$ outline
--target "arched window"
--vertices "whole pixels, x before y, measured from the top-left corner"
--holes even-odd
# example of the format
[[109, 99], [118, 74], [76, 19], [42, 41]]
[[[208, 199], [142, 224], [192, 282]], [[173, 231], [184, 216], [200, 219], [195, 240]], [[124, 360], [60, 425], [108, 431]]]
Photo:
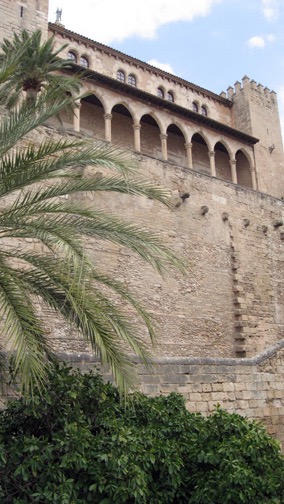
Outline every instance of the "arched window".
[[157, 90], [157, 96], [160, 98], [164, 99], [164, 91], [160, 86]]
[[83, 56], [81, 56], [80, 59], [80, 65], [86, 68], [90, 67], [89, 66], [89, 61], [87, 57]]
[[208, 114], [208, 112], [206, 106], [202, 105], [201, 108], [201, 113], [203, 116], [207, 116]]
[[197, 113], [198, 113], [199, 109], [198, 104], [195, 102], [193, 102], [192, 106], [192, 110]]
[[128, 84], [134, 87], [136, 87], [136, 77], [132, 74], [131, 73], [128, 77]]
[[77, 58], [76, 54], [72, 51], [69, 51], [67, 57], [68, 55], [68, 58], [72, 60], [76, 65], [77, 62]]
[[174, 102], [174, 96], [172, 92], [170, 90], [167, 94], [167, 100], [171, 102]]
[[117, 73], [117, 80], [122, 81], [120, 82], [125, 82], [125, 75], [124, 71], [120, 70], [118, 70]]

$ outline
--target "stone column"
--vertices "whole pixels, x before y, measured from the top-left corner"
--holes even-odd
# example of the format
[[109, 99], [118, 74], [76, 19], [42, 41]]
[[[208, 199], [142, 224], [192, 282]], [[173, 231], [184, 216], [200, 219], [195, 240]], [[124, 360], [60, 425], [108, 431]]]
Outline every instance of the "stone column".
[[167, 134], [160, 134], [161, 143], [162, 155], [162, 159], [166, 161], [168, 159], [167, 152]]
[[105, 115], [104, 113], [105, 125], [105, 140], [111, 142], [111, 126], [112, 114], [108, 113], [106, 113]]
[[231, 172], [232, 182], [235, 184], [239, 183], [237, 181], [236, 161], [235, 159], [230, 159]]
[[80, 99], [78, 100], [76, 100], [76, 108], [74, 109], [73, 122], [73, 128], [75, 132], [80, 132], [80, 115], [81, 103]]
[[193, 168], [192, 150], [193, 143], [185, 143], [186, 152], [187, 156], [187, 167], [191, 169]]
[[210, 172], [212, 177], [216, 177], [215, 159], [215, 151], [209, 151], [208, 153], [210, 164]]
[[139, 123], [137, 123], [133, 125], [134, 133], [134, 147], [135, 151], [140, 152], [141, 152], [141, 148], [140, 137], [141, 124]]
[[257, 190], [256, 172], [256, 168], [254, 167], [251, 168], [251, 172], [252, 188], [255, 190]]

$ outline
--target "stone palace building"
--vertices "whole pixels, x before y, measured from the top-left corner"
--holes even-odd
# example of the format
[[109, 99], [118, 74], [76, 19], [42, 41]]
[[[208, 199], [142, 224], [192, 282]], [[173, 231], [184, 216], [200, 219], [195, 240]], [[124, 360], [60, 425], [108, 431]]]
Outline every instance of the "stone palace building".
[[[152, 375], [138, 365], [142, 390], [150, 395], [177, 391], [184, 394], [189, 410], [209, 413], [218, 402], [226, 409], [254, 418], [263, 419], [271, 432], [284, 442], [284, 229], [283, 225], [284, 171], [284, 158], [276, 93], [245, 76], [219, 95], [107, 46], [69, 30], [59, 21], [48, 23], [48, 0], [0, 0], [0, 41], [22, 27], [31, 30], [41, 28], [44, 38], [54, 36], [56, 49], [68, 43], [62, 54], [87, 71], [83, 86], [86, 93], [74, 118], [66, 115], [60, 123], [56, 118], [45, 127], [45, 135], [75, 135], [111, 143], [128, 150], [139, 166], [142, 175], [167, 188], [172, 195], [174, 210], [164, 208], [150, 200], [118, 196], [95, 202], [128, 219], [158, 231], [165, 242], [184, 258], [189, 273], [185, 276], [176, 272], [162, 279], [130, 253], [108, 244], [88, 244], [89, 253], [100, 257], [101, 266], [121, 280], [149, 307], [157, 322], [159, 338], [155, 353], [157, 365]], [[67, 358], [83, 369], [90, 367], [95, 360], [83, 345], [70, 335], [62, 323], [51, 323], [54, 345]], [[89, 195], [87, 204], [93, 204]], [[190, 198], [182, 197], [189, 192]]]

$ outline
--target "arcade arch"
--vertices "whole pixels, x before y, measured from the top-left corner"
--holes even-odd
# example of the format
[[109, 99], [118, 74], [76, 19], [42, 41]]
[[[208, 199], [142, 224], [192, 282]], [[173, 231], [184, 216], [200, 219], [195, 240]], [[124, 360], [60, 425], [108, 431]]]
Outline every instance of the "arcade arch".
[[91, 94], [81, 99], [80, 110], [80, 131], [90, 136], [101, 139], [105, 137], [104, 107], [98, 97], [93, 94]]
[[134, 149], [134, 140], [133, 123], [133, 119], [132, 115], [126, 106], [120, 103], [115, 105], [112, 109], [111, 113], [112, 117], [111, 126], [111, 136], [112, 142], [116, 144], [127, 148]]
[[233, 146], [222, 138], [218, 140], [213, 134], [207, 135], [202, 131], [191, 125], [186, 125], [173, 122], [169, 124], [165, 115], [156, 116], [148, 107], [137, 107], [132, 110], [131, 103], [117, 102], [112, 95], [98, 96], [89, 89], [85, 90], [91, 94], [82, 98], [75, 115], [69, 115], [64, 112], [60, 118], [60, 124], [57, 117], [52, 119], [52, 126], [80, 132], [95, 138], [111, 141], [116, 144], [156, 158], [170, 161], [197, 171], [235, 183], [247, 188], [257, 189], [255, 173], [250, 155], [241, 145], [233, 142]]
[[[46, 123], [50, 126], [60, 130], [71, 131], [74, 129], [74, 114], [72, 110], [66, 110], [64, 109], [57, 115], [49, 118]], [[71, 96], [71, 93], [65, 93], [69, 96]], [[79, 113], [76, 109], [75, 114]]]
[[216, 177], [229, 181], [232, 181], [232, 175], [231, 170], [230, 157], [227, 149], [223, 143], [219, 141], [215, 145], [214, 152], [215, 150], [215, 163]]
[[203, 136], [199, 133], [195, 133], [191, 138], [192, 148], [192, 166], [194, 170], [204, 172], [202, 173], [210, 174], [210, 162], [208, 152], [209, 151], [208, 146]]
[[185, 145], [185, 138], [183, 133], [179, 127], [175, 124], [170, 124], [167, 129], [167, 154], [168, 160], [187, 167], [187, 159]]
[[236, 159], [236, 163], [237, 183], [240, 185], [247, 188], [251, 188], [253, 187], [252, 183], [251, 170], [250, 162], [247, 156], [246, 155], [242, 150], [238, 150], [235, 157]]
[[149, 114], [145, 114], [140, 118], [141, 130], [140, 138], [141, 142], [141, 153], [149, 155], [155, 157], [160, 158], [162, 157], [161, 138], [161, 133], [160, 128], [156, 120]]

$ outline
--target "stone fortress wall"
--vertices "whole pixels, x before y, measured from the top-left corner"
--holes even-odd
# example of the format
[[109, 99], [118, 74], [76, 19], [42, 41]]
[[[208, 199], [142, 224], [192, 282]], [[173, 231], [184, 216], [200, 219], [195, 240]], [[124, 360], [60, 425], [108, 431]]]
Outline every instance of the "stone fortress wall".
[[[69, 43], [64, 55], [73, 52], [79, 65], [82, 57], [89, 62], [89, 70], [83, 86], [90, 94], [81, 101], [76, 118], [63, 117], [63, 126], [54, 119], [39, 134], [53, 137], [73, 135], [97, 139], [127, 148], [140, 166], [141, 174], [170, 190], [175, 209], [164, 208], [150, 200], [123, 196], [96, 199], [96, 204], [137, 223], [155, 229], [167, 243], [184, 258], [189, 273], [185, 277], [174, 271], [163, 279], [125, 250], [100, 242], [86, 244], [89, 254], [100, 258], [102, 268], [124, 282], [150, 309], [157, 322], [159, 338], [155, 353], [158, 365], [152, 376], [138, 365], [142, 390], [148, 393], [165, 393], [174, 390], [184, 393], [189, 409], [209, 413], [217, 402], [229, 410], [265, 420], [271, 432], [284, 441], [284, 390], [283, 381], [284, 311], [284, 252], [283, 201], [284, 190], [283, 169], [283, 153], [276, 94], [246, 78], [220, 96], [76, 34], [55, 23], [49, 25], [49, 33], [56, 36], [56, 44]], [[0, 21], [0, 38], [8, 36], [9, 26], [16, 28], [16, 9], [19, 29], [24, 25], [20, 7], [25, 3], [25, 23], [31, 30], [47, 22], [47, 2], [28, 0], [8, 10], [8, 2], [0, 0], [0, 8], [5, 14], [5, 22]], [[61, 321], [50, 321], [50, 328], [55, 348], [81, 368], [92, 366], [94, 359]], [[127, 82], [129, 74], [137, 78], [135, 87]], [[117, 80], [118, 70], [125, 73], [125, 83]], [[157, 95], [158, 87], [164, 90], [164, 99]], [[89, 195], [84, 204], [95, 204]], [[191, 196], [183, 201], [181, 196], [188, 192]], [[167, 99], [167, 92], [172, 93], [173, 101]]]

